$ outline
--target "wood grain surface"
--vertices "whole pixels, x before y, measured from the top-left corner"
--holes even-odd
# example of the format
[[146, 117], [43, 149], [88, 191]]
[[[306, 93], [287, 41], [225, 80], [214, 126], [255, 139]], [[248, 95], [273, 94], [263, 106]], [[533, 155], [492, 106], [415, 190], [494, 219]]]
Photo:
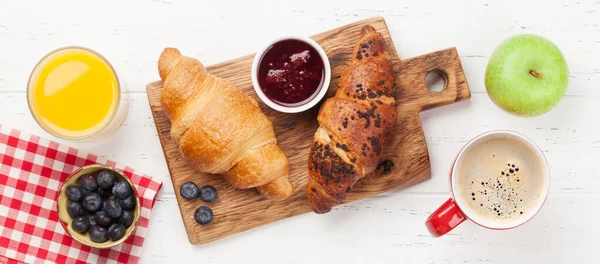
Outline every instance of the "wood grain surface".
[[[396, 188], [406, 187], [427, 179], [431, 176], [428, 152], [418, 112], [470, 98], [470, 94], [457, 51], [452, 48], [400, 61], [383, 18], [373, 18], [351, 24], [311, 37], [322, 46], [329, 57], [332, 69], [332, 78], [328, 94], [333, 93], [342, 72], [349, 65], [352, 48], [358, 40], [361, 27], [368, 24], [376, 28], [385, 38], [393, 60], [396, 74], [397, 90], [395, 96], [398, 103], [398, 116], [393, 138], [385, 149], [381, 164], [375, 172], [358, 182], [348, 196], [347, 202], [375, 195]], [[261, 108], [273, 123], [279, 145], [290, 160], [290, 178], [295, 188], [294, 194], [284, 201], [276, 202], [264, 198], [253, 189], [239, 190], [232, 187], [218, 175], [211, 175], [194, 171], [181, 156], [175, 143], [170, 136], [170, 123], [160, 105], [161, 82], [154, 82], [147, 86], [148, 98], [176, 193], [184, 182], [193, 181], [199, 186], [209, 184], [217, 187], [219, 197], [216, 201], [208, 205], [214, 212], [214, 222], [207, 226], [201, 226], [196, 223], [193, 216], [197, 206], [206, 205], [203, 201], [187, 201], [176, 195], [189, 240], [193, 244], [203, 244], [259, 226], [310, 211], [305, 194], [308, 177], [306, 165], [309, 147], [318, 124], [316, 118], [318, 107], [299, 114], [286, 114], [277, 112], [260, 103]], [[253, 55], [243, 57], [208, 67], [208, 71], [217, 76], [226, 79], [247, 94], [259, 100], [253, 90], [250, 73]], [[446, 80], [444, 90], [438, 93], [429, 92], [425, 84], [425, 77], [429, 71], [439, 71]]]

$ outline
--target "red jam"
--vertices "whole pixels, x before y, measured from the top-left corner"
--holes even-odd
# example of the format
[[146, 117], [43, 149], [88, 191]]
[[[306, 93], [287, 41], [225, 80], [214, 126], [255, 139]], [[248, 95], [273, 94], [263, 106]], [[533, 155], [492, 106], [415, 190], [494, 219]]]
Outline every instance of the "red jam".
[[258, 71], [258, 80], [260, 87], [267, 97], [276, 103], [286, 106], [294, 106], [301, 105], [308, 102], [316, 96], [322, 85], [325, 73], [323, 60], [318, 52], [311, 45], [299, 40], [284, 40], [274, 44], [267, 50], [260, 63]]

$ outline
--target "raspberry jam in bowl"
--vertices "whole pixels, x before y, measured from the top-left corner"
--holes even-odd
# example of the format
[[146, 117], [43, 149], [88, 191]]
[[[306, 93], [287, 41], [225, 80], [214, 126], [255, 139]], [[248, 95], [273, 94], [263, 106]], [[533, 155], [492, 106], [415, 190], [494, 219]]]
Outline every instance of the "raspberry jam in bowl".
[[304, 37], [289, 37], [273, 41], [267, 47], [256, 54], [252, 67], [252, 79], [255, 91], [261, 100], [270, 107], [278, 111], [288, 113], [298, 113], [309, 109], [316, 105], [325, 95], [331, 78], [330, 65], [324, 50], [312, 39]]

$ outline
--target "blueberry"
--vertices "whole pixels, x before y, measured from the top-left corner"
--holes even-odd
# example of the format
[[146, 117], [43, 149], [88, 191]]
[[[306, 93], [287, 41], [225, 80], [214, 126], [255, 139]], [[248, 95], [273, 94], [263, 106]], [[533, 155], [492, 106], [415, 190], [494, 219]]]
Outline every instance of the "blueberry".
[[208, 185], [204, 185], [200, 190], [200, 194], [201, 200], [205, 201], [206, 202], [211, 202], [215, 200], [217, 196], [217, 191], [214, 186]]
[[96, 224], [100, 226], [107, 227], [109, 227], [110, 226], [112, 222], [112, 218], [104, 211], [100, 211], [96, 212], [95, 216], [94, 216]]
[[98, 188], [96, 191], [97, 194], [103, 199], [108, 199], [112, 194], [110, 190], [106, 189]]
[[131, 209], [135, 208], [136, 202], [135, 197], [132, 195], [131, 195], [126, 198], [122, 199], [121, 198], [118, 202], [122, 209]]
[[87, 174], [89, 175], [85, 175], [80, 178], [79, 179], [79, 183], [80, 187], [84, 189], [92, 192], [96, 190], [98, 188], [98, 184], [95, 177], [93, 175]]
[[118, 218], [121, 216], [122, 210], [122, 209], [117, 201], [113, 199], [109, 199], [109, 200], [104, 201], [103, 207], [103, 211], [105, 211], [110, 217], [114, 218]]
[[82, 205], [78, 202], [72, 201], [68, 201], [67, 206], [67, 211], [69, 215], [73, 218], [74, 218], [83, 214], [83, 212]]
[[97, 224], [95, 219], [95, 215], [93, 214], [89, 214], [86, 216], [88, 219], [88, 221], [90, 226], [95, 225]]
[[197, 222], [201, 225], [208, 225], [213, 219], [213, 214], [212, 210], [208, 207], [204, 206], [199, 206], [195, 212], [194, 217]]
[[96, 243], [102, 243], [107, 241], [108, 239], [108, 233], [106, 228], [101, 226], [96, 225], [90, 227], [89, 235], [91, 240]]
[[132, 194], [132, 190], [130, 185], [125, 181], [122, 181], [115, 183], [112, 189], [112, 192], [117, 198], [122, 199], [123, 199], [131, 195]]
[[66, 189], [65, 191], [68, 198], [72, 201], [80, 201], [83, 196], [83, 192], [82, 189], [77, 186], [73, 185], [69, 185]]
[[81, 188], [80, 189], [82, 192], [82, 200], [84, 196], [85, 197], [87, 194], [92, 193], [92, 191], [89, 191], [85, 189]]
[[108, 230], [108, 236], [112, 241], [116, 241], [122, 238], [125, 234], [126, 229], [125, 228], [122, 224], [115, 223], [111, 225]]
[[131, 226], [134, 220], [134, 215], [133, 211], [129, 210], [124, 210], [122, 213], [120, 218], [119, 219], [119, 223], [120, 223], [126, 227], [129, 228], [127, 227]]
[[85, 195], [82, 201], [82, 205], [84, 209], [91, 213], [96, 212], [102, 207], [102, 198], [96, 193], [92, 192], [86, 195]]
[[85, 216], [78, 216], [72, 220], [71, 226], [73, 230], [79, 233], [83, 233], [87, 231], [89, 227], [90, 224], [88, 218]]
[[112, 171], [105, 170], [101, 170], [97, 177], [97, 182], [99, 187], [103, 189], [107, 189], [112, 188], [115, 182], [115, 176]]
[[198, 197], [199, 193], [199, 190], [196, 184], [192, 182], [185, 182], [180, 188], [180, 195], [184, 198], [188, 200], [194, 199], [194, 198]]

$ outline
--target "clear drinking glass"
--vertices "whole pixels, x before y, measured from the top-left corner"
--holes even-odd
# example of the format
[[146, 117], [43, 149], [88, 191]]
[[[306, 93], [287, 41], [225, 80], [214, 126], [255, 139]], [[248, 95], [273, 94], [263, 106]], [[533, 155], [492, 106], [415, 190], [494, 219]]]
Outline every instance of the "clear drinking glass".
[[[90, 141], [104, 138], [115, 132], [125, 119], [128, 108], [126, 97], [126, 93], [123, 92], [123, 86], [114, 68], [107, 59], [97, 52], [88, 48], [75, 46], [69, 46], [57, 49], [44, 56], [35, 66], [30, 75], [27, 87], [27, 99], [30, 112], [38, 124], [48, 133], [59, 138], [70, 140]], [[40, 81], [40, 75], [42, 71], [47, 65], [55, 60], [59, 60], [60, 56], [64, 56], [68, 54], [86, 54], [83, 56], [97, 56], [94, 58], [103, 61], [110, 70], [116, 81], [116, 95], [112, 97], [112, 101], [109, 110], [102, 120], [95, 126], [85, 130], [70, 130], [58, 127], [50, 122], [44, 115], [36, 103], [35, 90], [38, 81]]]

